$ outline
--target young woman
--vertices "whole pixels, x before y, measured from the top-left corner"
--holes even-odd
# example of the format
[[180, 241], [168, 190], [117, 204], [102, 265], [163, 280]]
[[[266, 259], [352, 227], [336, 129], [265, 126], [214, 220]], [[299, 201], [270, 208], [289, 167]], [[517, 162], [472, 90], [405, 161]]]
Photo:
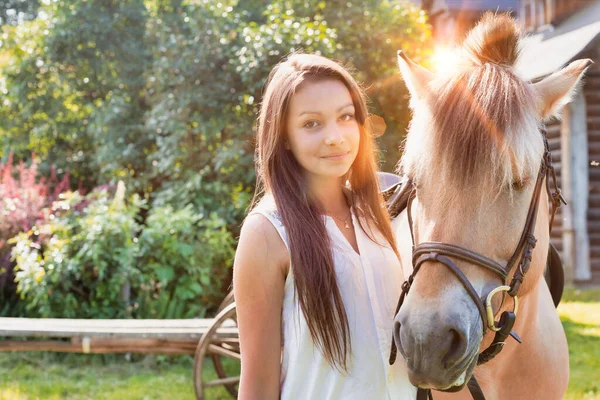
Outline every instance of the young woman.
[[250, 212], [243, 225], [234, 265], [234, 287], [241, 344], [242, 364], [239, 399], [414, 399], [415, 392], [410, 385], [402, 363], [388, 364], [394, 314], [403, 276], [387, 213], [378, 190], [375, 144], [367, 122], [368, 115], [363, 92], [348, 72], [337, 63], [316, 55], [294, 54], [273, 68], [265, 91], [258, 122], [256, 165], [258, 180], [257, 194], [264, 192], [264, 196]]

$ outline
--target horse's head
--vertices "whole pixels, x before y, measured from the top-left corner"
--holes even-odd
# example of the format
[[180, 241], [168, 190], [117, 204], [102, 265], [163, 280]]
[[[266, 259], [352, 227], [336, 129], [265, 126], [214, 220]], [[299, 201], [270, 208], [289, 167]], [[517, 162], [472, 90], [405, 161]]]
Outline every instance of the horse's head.
[[[545, 190], [541, 190], [537, 201], [533, 201], [544, 153], [544, 140], [539, 128], [543, 120], [556, 114], [569, 99], [585, 69], [592, 62], [588, 60], [576, 61], [538, 83], [531, 84], [520, 78], [514, 67], [519, 51], [519, 33], [515, 22], [509, 16], [487, 14], [469, 34], [457, 52], [456, 64], [446, 71], [434, 74], [410, 61], [405, 55], [399, 53], [400, 69], [411, 95], [412, 120], [399, 169], [413, 180], [416, 190], [416, 199], [411, 206], [415, 243], [434, 242], [455, 246], [480, 255], [500, 266], [507, 266], [519, 244], [532, 202], [538, 205], [537, 218], [531, 229], [537, 240], [530, 269], [518, 293], [524, 298], [542, 278], [548, 247], [548, 200]], [[446, 390], [457, 390], [469, 380], [481, 349], [488, 345], [494, 335], [484, 335], [485, 323], [473, 297], [484, 299], [493, 289], [510, 282], [517, 265], [510, 272], [506, 282], [497, 274], [473, 261], [445, 253], [447, 262], [440, 262], [438, 253], [422, 263], [395, 322], [394, 338], [408, 365], [410, 381], [416, 386]], [[514, 303], [497, 294], [492, 302], [496, 316], [500, 310], [512, 309]], [[450, 263], [463, 273], [473, 290], [470, 294]]]

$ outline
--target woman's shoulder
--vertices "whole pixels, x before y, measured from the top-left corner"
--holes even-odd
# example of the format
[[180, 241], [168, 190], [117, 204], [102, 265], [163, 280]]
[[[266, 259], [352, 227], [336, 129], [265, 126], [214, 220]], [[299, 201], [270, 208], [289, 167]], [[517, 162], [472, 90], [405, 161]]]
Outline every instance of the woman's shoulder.
[[265, 199], [263, 198], [245, 219], [241, 229], [238, 250], [245, 257], [252, 258], [256, 255], [265, 254], [269, 254], [269, 262], [273, 261], [277, 266], [283, 266], [286, 272], [289, 261], [289, 254], [287, 246], [285, 234], [279, 226], [280, 220], [275, 208], [263, 202]]
[[283, 225], [280, 214], [279, 213], [274, 199], [271, 194], [265, 194], [259, 201], [256, 205], [249, 213], [247, 218], [255, 214], [261, 214], [273, 223], [277, 225], [276, 228]]
[[284, 280], [287, 275], [289, 263], [289, 254], [286, 245], [277, 230], [269, 220], [263, 215], [259, 213], [253, 213], [246, 218], [241, 229], [239, 241], [236, 252], [236, 261], [237, 269], [241, 266], [261, 272], [265, 270], [280, 270], [283, 274]]
[[277, 245], [281, 244], [285, 246], [277, 229], [269, 218], [262, 213], [255, 212], [248, 215], [244, 221], [240, 234], [240, 241], [247, 236], [247, 240], [251, 240], [254, 244], [261, 245], [261, 247], [266, 244]]

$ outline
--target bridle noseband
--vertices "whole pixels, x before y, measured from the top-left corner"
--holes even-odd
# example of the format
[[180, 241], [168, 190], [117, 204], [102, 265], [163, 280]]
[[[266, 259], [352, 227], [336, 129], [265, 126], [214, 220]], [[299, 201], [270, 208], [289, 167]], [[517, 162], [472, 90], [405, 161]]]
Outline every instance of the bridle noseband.
[[[395, 316], [397, 315], [415, 277], [425, 262], [434, 261], [446, 266], [461, 283], [477, 307], [482, 319], [484, 336], [488, 329], [496, 332], [491, 345], [479, 354], [477, 365], [483, 364], [494, 358], [503, 348], [506, 338], [510, 335], [520, 343], [520, 338], [512, 329], [516, 320], [518, 304], [518, 291], [530, 267], [533, 251], [537, 241], [534, 235], [537, 214], [542, 187], [545, 179], [548, 196], [551, 201], [549, 228], [551, 230], [556, 212], [561, 203], [566, 204], [557, 183], [548, 143], [546, 130], [543, 126], [541, 130], [544, 143], [544, 151], [524, 228], [516, 248], [505, 267], [483, 255], [455, 245], [437, 242], [425, 242], [415, 245], [411, 207], [412, 202], [416, 197], [416, 191], [410, 179], [404, 184], [412, 188], [408, 195], [406, 207], [413, 248], [412, 261], [414, 270], [403, 284]], [[472, 284], [452, 259], [454, 258], [473, 264], [491, 271], [499, 277], [504, 284], [491, 291], [485, 299], [481, 299]], [[493, 295], [504, 292], [514, 299], [514, 311], [504, 311], [496, 323], [492, 306]], [[484, 399], [483, 394], [473, 375], [468, 386], [474, 399]], [[430, 390], [418, 389], [417, 399], [432, 398]], [[393, 364], [396, 358], [397, 349], [393, 339], [389, 363]], [[515, 266], [517, 267], [509, 284], [507, 280]]]

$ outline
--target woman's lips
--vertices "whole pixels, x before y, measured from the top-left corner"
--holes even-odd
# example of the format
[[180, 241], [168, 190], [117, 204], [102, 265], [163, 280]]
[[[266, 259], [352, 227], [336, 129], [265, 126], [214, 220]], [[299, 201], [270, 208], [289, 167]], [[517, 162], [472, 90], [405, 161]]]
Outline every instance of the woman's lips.
[[345, 152], [339, 153], [335, 153], [327, 156], [322, 157], [322, 158], [333, 161], [338, 161], [344, 159], [349, 153], [349, 151]]

